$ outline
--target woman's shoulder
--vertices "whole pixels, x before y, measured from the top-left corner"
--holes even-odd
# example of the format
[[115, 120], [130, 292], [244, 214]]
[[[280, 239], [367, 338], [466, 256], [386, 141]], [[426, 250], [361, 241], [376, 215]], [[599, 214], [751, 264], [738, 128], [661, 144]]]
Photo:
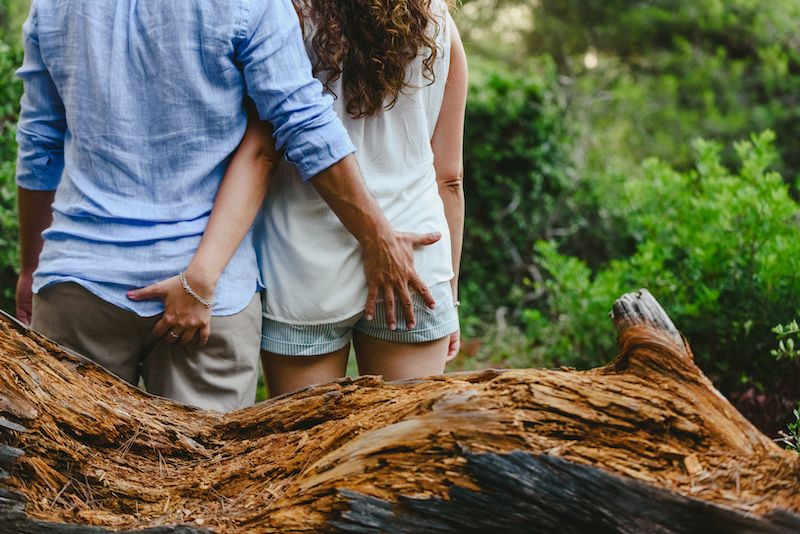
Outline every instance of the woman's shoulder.
[[444, 49], [445, 51], [449, 49], [452, 18], [450, 9], [452, 4], [449, 0], [431, 0], [430, 7], [433, 23], [430, 30], [433, 34], [433, 38], [437, 41], [439, 47]]

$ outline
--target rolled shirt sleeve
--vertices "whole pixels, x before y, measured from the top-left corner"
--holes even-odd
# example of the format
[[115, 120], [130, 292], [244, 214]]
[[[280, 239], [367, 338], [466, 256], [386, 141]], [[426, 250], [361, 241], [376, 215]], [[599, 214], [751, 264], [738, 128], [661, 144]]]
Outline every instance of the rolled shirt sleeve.
[[344, 127], [333, 109], [333, 98], [323, 93], [322, 84], [313, 77], [311, 65], [305, 47], [298, 17], [290, 0], [246, 1], [242, 27], [237, 44], [237, 58], [243, 69], [248, 95], [255, 102], [260, 118], [273, 124], [277, 150], [285, 150], [286, 159], [297, 167], [305, 181], [355, 152], [354, 147]]
[[42, 58], [38, 37], [37, 5], [34, 1], [28, 18], [23, 27], [24, 63], [17, 71], [17, 76], [22, 79], [24, 87], [17, 133], [18, 153], [16, 181], [19, 187], [34, 190], [55, 190], [59, 184], [64, 166], [64, 141], [67, 128], [64, 105]]

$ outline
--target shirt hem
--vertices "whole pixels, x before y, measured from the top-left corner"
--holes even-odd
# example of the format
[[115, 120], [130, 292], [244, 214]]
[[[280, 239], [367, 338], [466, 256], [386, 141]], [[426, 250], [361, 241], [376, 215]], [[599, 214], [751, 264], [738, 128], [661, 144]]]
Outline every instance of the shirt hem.
[[[151, 318], [163, 314], [163, 306], [161, 306], [161, 311], [151, 314], [145, 314], [138, 311], [131, 306], [117, 299], [108, 298], [108, 295], [101, 295], [92, 284], [84, 280], [74, 277], [59, 277], [57, 278], [49, 279], [43, 283], [34, 285], [33, 292], [37, 294], [43, 289], [52, 285], [63, 283], [76, 283], [100, 299], [123, 310], [128, 311], [142, 318]], [[216, 312], [212, 311], [212, 317], [226, 317], [235, 315], [245, 310], [252, 300], [254, 295], [258, 294], [259, 290], [255, 290], [250, 296], [244, 304], [240, 307], [238, 305], [229, 309], [227, 308], [220, 312]]]

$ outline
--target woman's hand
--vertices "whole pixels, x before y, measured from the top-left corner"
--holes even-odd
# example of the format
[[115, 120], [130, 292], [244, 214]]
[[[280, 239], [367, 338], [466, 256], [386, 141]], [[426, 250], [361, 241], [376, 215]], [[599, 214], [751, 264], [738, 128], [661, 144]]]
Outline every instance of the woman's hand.
[[[170, 343], [178, 342], [185, 347], [196, 341], [198, 347], [207, 344], [211, 331], [210, 325], [212, 313], [211, 307], [207, 307], [185, 292], [178, 275], [141, 289], [128, 292], [128, 298], [135, 301], [151, 299], [159, 299], [163, 301], [165, 309], [161, 319], [157, 323], [153, 330], [154, 335]], [[203, 297], [211, 299], [214, 289], [201, 279], [186, 272], [185, 275], [192, 289]]]
[[450, 335], [449, 346], [447, 355], [446, 362], [449, 362], [455, 359], [458, 355], [460, 350], [461, 342], [460, 333], [460, 329]]

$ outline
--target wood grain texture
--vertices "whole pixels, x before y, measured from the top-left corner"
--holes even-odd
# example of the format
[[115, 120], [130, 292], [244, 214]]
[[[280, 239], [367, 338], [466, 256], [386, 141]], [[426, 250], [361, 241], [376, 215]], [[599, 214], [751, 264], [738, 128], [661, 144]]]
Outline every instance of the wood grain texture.
[[771, 515], [765, 518], [748, 516], [699, 500], [676, 494], [664, 489], [611, 475], [600, 469], [574, 464], [554, 456], [516, 452], [505, 455], [489, 453], [467, 455], [469, 473], [480, 487], [480, 491], [453, 487], [447, 499], [433, 498], [423, 499], [402, 497], [395, 503], [344, 490], [350, 509], [334, 525], [346, 533], [398, 533], [437, 532], [527, 534], [532, 531], [570, 533], [660, 532], [683, 533], [777, 532], [800, 531], [800, 522], [797, 517]]
[[603, 532], [686, 532], [715, 525], [756, 532], [790, 531], [800, 524], [800, 458], [782, 450], [745, 420], [715, 389], [695, 365], [689, 347], [649, 293], [641, 291], [621, 298], [611, 313], [619, 334], [620, 354], [606, 366], [589, 371], [551, 370], [491, 370], [394, 383], [367, 376], [325, 384], [226, 415], [193, 409], [150, 396], [116, 379], [98, 366], [7, 319], [0, 320], [0, 466], [8, 475], [0, 481], [0, 532], [95, 532], [157, 528], [156, 532], [374, 532], [478, 532], [493, 524], [512, 532], [533, 530], [577, 532], [590, 523]]

